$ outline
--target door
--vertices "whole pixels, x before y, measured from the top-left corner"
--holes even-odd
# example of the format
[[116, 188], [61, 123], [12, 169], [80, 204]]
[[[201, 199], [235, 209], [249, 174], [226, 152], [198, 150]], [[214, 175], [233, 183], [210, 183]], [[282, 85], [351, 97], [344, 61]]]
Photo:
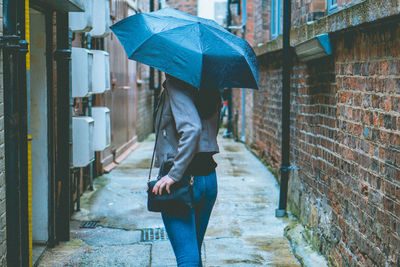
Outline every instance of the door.
[[39, 256], [46, 245], [49, 238], [49, 161], [48, 110], [47, 70], [46, 65], [46, 26], [45, 15], [40, 11], [30, 8], [30, 60], [31, 64], [30, 79], [30, 108], [30, 127], [29, 132], [32, 137], [31, 149], [32, 161], [32, 239], [34, 246], [34, 259]]

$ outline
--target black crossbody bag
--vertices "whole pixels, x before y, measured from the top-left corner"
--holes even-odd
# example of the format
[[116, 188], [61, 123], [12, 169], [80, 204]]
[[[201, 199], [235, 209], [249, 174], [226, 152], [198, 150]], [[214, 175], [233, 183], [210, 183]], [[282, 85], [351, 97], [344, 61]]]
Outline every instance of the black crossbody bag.
[[161, 167], [160, 173], [157, 180], [151, 181], [151, 174], [153, 166], [158, 139], [165, 101], [165, 91], [161, 94], [161, 98], [157, 106], [157, 111], [162, 101], [162, 105], [158, 124], [156, 133], [155, 142], [149, 173], [148, 180], [148, 200], [147, 207], [149, 211], [157, 212], [176, 213], [182, 214], [189, 213], [193, 205], [193, 176], [191, 176], [189, 180], [188, 177], [184, 177], [179, 181], [171, 185], [169, 194], [164, 190], [161, 195], [158, 194], [156, 195], [152, 192], [153, 188], [160, 178], [161, 179], [164, 175], [168, 174], [169, 170], [172, 166], [174, 162], [162, 162]]

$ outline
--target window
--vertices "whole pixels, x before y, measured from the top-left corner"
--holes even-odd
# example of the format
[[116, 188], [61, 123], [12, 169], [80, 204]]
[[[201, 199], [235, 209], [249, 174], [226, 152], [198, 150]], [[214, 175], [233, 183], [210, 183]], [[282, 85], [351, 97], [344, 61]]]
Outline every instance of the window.
[[271, 39], [275, 39], [278, 35], [282, 33], [281, 18], [281, 0], [271, 0]]
[[337, 11], [337, 0], [327, 0], [328, 14], [335, 13], [333, 12]]

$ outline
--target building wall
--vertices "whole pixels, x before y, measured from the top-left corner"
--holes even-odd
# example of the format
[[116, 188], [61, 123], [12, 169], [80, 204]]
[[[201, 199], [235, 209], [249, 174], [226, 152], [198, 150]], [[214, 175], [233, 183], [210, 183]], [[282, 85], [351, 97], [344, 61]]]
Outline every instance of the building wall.
[[153, 104], [154, 100], [153, 99], [154, 91], [149, 89], [149, 67], [142, 65], [143, 70], [142, 77], [145, 77], [144, 84], [138, 86], [137, 91], [137, 115], [138, 113], [137, 120], [137, 130], [136, 128], [138, 139], [140, 141], [146, 138], [153, 130]]
[[[351, 33], [338, 36], [334, 39], [335, 47], [335, 56], [322, 59], [306, 64], [295, 61], [292, 75], [291, 114], [291, 162], [300, 169], [292, 173], [290, 178], [289, 201], [290, 210], [311, 230], [313, 245], [325, 255], [334, 265], [345, 266], [360, 264], [367, 266], [395, 266], [399, 263], [400, 233], [400, 107], [399, 58], [400, 28], [395, 24], [365, 30], [357, 34]], [[247, 142], [256, 153], [278, 172], [280, 164], [281, 134], [281, 90], [282, 70], [281, 51], [261, 59], [261, 72], [260, 91], [254, 92], [253, 103], [246, 104], [246, 109], [253, 105], [253, 137], [247, 133]], [[236, 108], [241, 103], [235, 103]]]
[[[300, 169], [291, 172], [289, 183], [289, 209], [308, 229], [312, 245], [324, 255], [335, 266], [398, 266], [400, 262], [400, 64], [400, 30], [398, 23], [388, 20], [379, 22], [372, 16], [368, 16], [368, 24], [354, 28], [351, 21], [333, 25], [331, 29], [338, 27], [345, 30], [330, 34], [333, 50], [332, 56], [304, 63], [293, 57], [294, 64], [291, 79], [291, 163]], [[278, 48], [259, 57], [260, 69], [260, 91], [246, 91], [246, 142], [272, 169], [278, 176], [281, 159], [281, 131], [282, 51]], [[261, 9], [247, 8], [263, 14], [248, 14], [248, 25], [246, 37], [254, 47], [269, 40], [268, 4]], [[295, 28], [312, 18], [312, 4], [319, 1], [296, 1], [293, 5], [300, 5], [293, 9], [292, 20]], [[380, 14], [397, 14], [399, 9], [398, 3], [382, 0], [368, 4]], [[240, 90], [234, 88], [234, 108], [239, 114], [238, 124], [240, 130], [242, 97]], [[359, 1], [338, 1], [339, 10], [361, 2]], [[299, 34], [293, 32], [292, 44], [295, 45], [299, 36], [312, 36], [312, 32]], [[268, 43], [266, 47], [279, 46], [280, 39]], [[256, 8], [258, 0], [252, 0], [247, 2]], [[312, 26], [298, 30], [313, 30]], [[260, 17], [265, 19], [260, 24]]]
[[293, 75], [293, 114], [295, 119], [292, 123], [292, 161], [301, 169], [291, 175], [290, 190], [290, 208], [311, 231], [317, 248], [335, 264], [344, 265], [362, 264], [368, 266], [396, 266], [400, 261], [399, 255], [400, 241], [400, 148], [399, 105], [400, 101], [399, 72], [399, 51], [400, 29], [392, 24], [365, 30], [356, 34], [351, 33], [338, 36], [335, 42], [335, 56], [308, 64], [296, 64]]
[[[124, 152], [128, 150], [138, 141], [145, 139], [152, 131], [153, 97], [154, 91], [150, 90], [149, 85], [149, 67], [132, 60], [128, 59], [126, 53], [118, 39], [112, 32], [109, 36], [104, 39], [104, 49], [109, 52], [110, 56], [111, 85], [113, 89], [96, 99], [98, 105], [104, 105], [110, 108], [111, 114], [112, 144], [105, 150], [101, 152], [103, 167], [115, 161], [119, 161], [121, 155], [125, 156]], [[150, 4], [148, 0], [138, 1], [112, 0], [111, 5], [111, 25], [128, 16], [136, 14], [139, 10], [142, 12], [148, 12]], [[158, 9], [158, 4], [155, 0], [155, 9]]]
[[[138, 68], [137, 72], [142, 83], [137, 86], [137, 122], [137, 132], [138, 140], [142, 140], [148, 136], [153, 130], [153, 109], [154, 95], [155, 91], [150, 89], [150, 85], [149, 81], [150, 75], [150, 68], [146, 65], [142, 64], [138, 64]], [[148, 13], [150, 10], [150, 1], [148, 0], [138, 1], [138, 8]], [[154, 1], [154, 10], [159, 10], [158, 1]], [[155, 69], [155, 75], [158, 73]]]
[[197, 15], [197, 0], [166, 0], [166, 3], [169, 7], [177, 9], [181, 11], [189, 13], [193, 15]]
[[[6, 266], [6, 256], [7, 252], [6, 237], [6, 195], [5, 176], [4, 141], [4, 102], [3, 98], [4, 94], [3, 75], [3, 61], [2, 52], [0, 49], [0, 266]], [[4, 1], [0, 0], [0, 35], [4, 34], [3, 33], [3, 2]]]
[[304, 24], [304, 23], [313, 21], [323, 17], [325, 15], [337, 12], [341, 10], [360, 3], [366, 0], [337, 0], [337, 4], [335, 8], [331, 9], [327, 4], [327, 0], [296, 0], [292, 2], [292, 26], [298, 26]]

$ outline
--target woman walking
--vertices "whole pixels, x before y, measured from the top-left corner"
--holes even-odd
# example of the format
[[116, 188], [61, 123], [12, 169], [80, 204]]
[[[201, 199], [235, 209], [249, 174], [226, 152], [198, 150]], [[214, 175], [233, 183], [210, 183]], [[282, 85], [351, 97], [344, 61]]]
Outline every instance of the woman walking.
[[[129, 58], [141, 62], [176, 77], [168, 76], [164, 85], [163, 104], [157, 113], [157, 138], [155, 147], [156, 157], [156, 166], [160, 166], [160, 179], [156, 182], [151, 180], [151, 167], [149, 174], [148, 209], [152, 211], [162, 211], [162, 217], [179, 266], [201, 266], [201, 247], [211, 212], [217, 196], [217, 184], [215, 172], [216, 163], [211, 156], [219, 152], [216, 138], [218, 131], [221, 100], [219, 88], [251, 88], [258, 89], [258, 64], [257, 57], [249, 43], [229, 32], [212, 20], [197, 17], [171, 8], [165, 8], [149, 13], [139, 13], [124, 19], [111, 26], [112, 30], [121, 42]], [[184, 206], [186, 210], [190, 209], [190, 213], [169, 212], [171, 202]], [[188, 186], [189, 181], [192, 186]]]
[[193, 175], [193, 206], [189, 213], [171, 212], [162, 212], [162, 218], [177, 260], [177, 266], [202, 266], [201, 255], [201, 248], [209, 220], [217, 195], [217, 180], [215, 170], [217, 165], [212, 156], [219, 151], [217, 140], [221, 102], [221, 97], [218, 89], [211, 90], [203, 89], [199, 90], [191, 85], [167, 74], [163, 85], [164, 89], [162, 100], [162, 108], [158, 109], [156, 120], [160, 125], [155, 128], [160, 130], [157, 135], [156, 158], [156, 166], [160, 166], [160, 178], [153, 188], [153, 194], [168, 194], [172, 185], [182, 179], [190, 179]]

